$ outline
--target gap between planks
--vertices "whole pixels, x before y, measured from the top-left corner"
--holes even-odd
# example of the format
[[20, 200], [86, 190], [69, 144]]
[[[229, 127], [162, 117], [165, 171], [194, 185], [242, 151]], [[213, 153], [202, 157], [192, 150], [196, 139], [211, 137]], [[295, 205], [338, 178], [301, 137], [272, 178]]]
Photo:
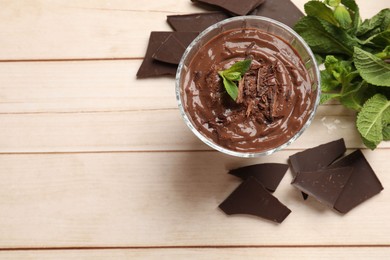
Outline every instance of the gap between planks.
[[318, 245], [312, 244], [314, 245], [207, 245], [173, 246], [125, 246], [89, 247], [26, 247], [4, 248], [0, 248], [0, 252], [3, 251], [46, 251], [69, 250], [121, 250], [130, 249], [134, 250], [141, 249], [218, 249], [241, 248], [390, 248], [390, 244], [358, 244], [324, 245]]

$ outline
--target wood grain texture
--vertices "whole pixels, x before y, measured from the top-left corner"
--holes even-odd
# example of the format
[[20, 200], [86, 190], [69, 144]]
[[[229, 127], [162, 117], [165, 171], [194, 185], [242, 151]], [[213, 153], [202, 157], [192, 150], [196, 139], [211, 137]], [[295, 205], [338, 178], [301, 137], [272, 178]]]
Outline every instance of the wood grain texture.
[[217, 207], [240, 183], [238, 179], [227, 174], [226, 170], [254, 163], [275, 162], [285, 163], [287, 159], [294, 151], [284, 151], [262, 158], [245, 160], [223, 155], [216, 152], [124, 153], [73, 154], [15, 155], [0, 155], [0, 171], [4, 176], [0, 184], [0, 248], [19, 247], [98, 246], [141, 246], [248, 245], [334, 245], [357, 244], [365, 245], [390, 244], [388, 218], [390, 194], [385, 190], [390, 185], [390, 176], [387, 171], [388, 155], [387, 150], [363, 151], [385, 188], [383, 192], [343, 216], [316, 202], [313, 198], [303, 202], [300, 192], [290, 185], [292, 177], [289, 171], [274, 194], [293, 211], [291, 215], [280, 225], [252, 216], [226, 216]]
[[[375, 151], [364, 150], [365, 155], [385, 187], [384, 191], [344, 216], [326, 208], [311, 198], [303, 203], [300, 193], [290, 185], [291, 174], [287, 173], [275, 195], [294, 212], [280, 226], [251, 216], [226, 216], [216, 207], [240, 182], [226, 173], [228, 169], [260, 162], [285, 162], [291, 153], [339, 138], [344, 137], [349, 148], [363, 147], [354, 125], [354, 113], [337, 104], [321, 106], [312, 125], [296, 142], [287, 149], [270, 156], [247, 160], [226, 156], [211, 150], [194, 136], [185, 125], [177, 108], [174, 92], [174, 80], [170, 78], [136, 80], [135, 75], [145, 53], [150, 30], [171, 30], [165, 20], [167, 15], [199, 12], [204, 10], [187, 0], [142, 1], [116, 0], [26, 0], [22, 1], [0, 0], [0, 246], [0, 259], [247, 259], [269, 258], [276, 259], [349, 259], [352, 254], [354, 259], [388, 259], [390, 246], [388, 217], [390, 210], [388, 187], [390, 183], [388, 154], [390, 143], [384, 143]], [[369, 17], [388, 5], [388, 0], [358, 1], [363, 18]], [[293, 0], [302, 11], [306, 0]], [[92, 247], [94, 250], [74, 250], [73, 247]], [[47, 250], [47, 248], [64, 247], [70, 250]], [[111, 251], [109, 247], [130, 247]], [[210, 248], [214, 246], [225, 246], [234, 248]], [[43, 250], [12, 250], [19, 248]], [[162, 246], [179, 248], [157, 248]]]
[[[53, 152], [117, 151], [125, 151], [198, 150], [209, 150], [210, 148], [204, 144], [191, 132], [182, 119], [178, 110], [157, 110], [122, 112], [92, 113], [12, 114], [6, 114], [0, 115], [0, 125], [4, 126], [0, 138], [0, 153]], [[294, 142], [287, 149], [302, 149], [311, 147], [340, 138], [344, 138], [348, 147], [364, 147], [355, 127], [355, 116], [329, 116], [318, 113], [309, 128]], [[390, 147], [390, 142], [383, 142], [379, 147], [386, 148]]]
[[[174, 13], [187, 13], [198, 12], [203, 9], [197, 8], [188, 0], [166, 0], [161, 3], [151, 0], [136, 4], [132, 1], [119, 0], [115, 1], [75, 1], [28, 0], [22, 1], [2, 0], [0, 12], [0, 30], [2, 34], [0, 41], [0, 60], [41, 59], [69, 59], [94, 58], [143, 57], [145, 52], [150, 31], [171, 30], [166, 21], [166, 15]], [[380, 0], [372, 1], [358, 0], [362, 12], [362, 16], [366, 18], [370, 17], [388, 4], [388, 0]], [[305, 0], [295, 0], [294, 2], [302, 11]]]
[[387, 260], [390, 255], [390, 248], [369, 248], [363, 247], [361, 248], [263, 248], [207, 249], [139, 249], [127, 250], [123, 249], [119, 250], [66, 250], [44, 251], [22, 251], [0, 252], [0, 259], [16, 259], [35, 260], [58, 259], [59, 255], [63, 260], [72, 259], [96, 260], [103, 259], [140, 259], [173, 260], [171, 259], [206, 260], [213, 259], [218, 260], [241, 259], [251, 260], [252, 259], [294, 259], [298, 260], [327, 259], [344, 259], [365, 260], [370, 259]]

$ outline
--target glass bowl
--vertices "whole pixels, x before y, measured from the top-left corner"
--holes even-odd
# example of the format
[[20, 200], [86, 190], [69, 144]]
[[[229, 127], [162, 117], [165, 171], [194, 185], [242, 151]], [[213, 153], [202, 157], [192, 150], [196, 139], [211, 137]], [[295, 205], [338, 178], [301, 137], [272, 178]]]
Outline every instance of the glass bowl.
[[[186, 124], [197, 137], [210, 147], [216, 150], [229, 155], [246, 158], [254, 157], [258, 157], [271, 154], [286, 147], [296, 140], [307, 128], [311, 124], [320, 100], [320, 73], [314, 55], [309, 47], [299, 35], [288, 26], [269, 18], [258, 16], [238, 16], [221, 21], [211, 26], [201, 33], [187, 48], [179, 64], [175, 80], [176, 90], [176, 97], [180, 112]], [[191, 116], [187, 113], [183, 82], [189, 71], [188, 67], [198, 50], [216, 36], [226, 31], [241, 28], [254, 28], [273, 35], [281, 39], [292, 47], [300, 57], [308, 73], [308, 77], [310, 81], [312, 94], [312, 100], [309, 114], [302, 126], [292, 137], [282, 144], [263, 151], [238, 151], [224, 147], [214, 141], [199, 131], [192, 120]]]

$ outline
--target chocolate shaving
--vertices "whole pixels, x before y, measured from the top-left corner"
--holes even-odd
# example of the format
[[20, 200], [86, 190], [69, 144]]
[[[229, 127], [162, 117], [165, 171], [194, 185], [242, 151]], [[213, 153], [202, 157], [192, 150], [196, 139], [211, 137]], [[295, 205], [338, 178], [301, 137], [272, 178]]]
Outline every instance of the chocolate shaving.
[[229, 174], [236, 176], [244, 180], [248, 179], [249, 177], [253, 177], [261, 183], [268, 191], [273, 192], [276, 190], [281, 181], [288, 169], [288, 165], [279, 163], [264, 163], [262, 164], [257, 164], [243, 167], [235, 169], [229, 171]]
[[244, 84], [245, 76], [241, 78], [238, 82], [238, 96], [236, 102], [239, 104], [243, 102], [244, 88]]
[[228, 196], [228, 198], [219, 205], [220, 209], [224, 211], [227, 215], [238, 214], [248, 214], [253, 215], [273, 221], [278, 223], [282, 223], [285, 218], [292, 212], [276, 198], [269, 193], [263, 186], [262, 184], [253, 177], [249, 177], [248, 179], [244, 181], [241, 185]]

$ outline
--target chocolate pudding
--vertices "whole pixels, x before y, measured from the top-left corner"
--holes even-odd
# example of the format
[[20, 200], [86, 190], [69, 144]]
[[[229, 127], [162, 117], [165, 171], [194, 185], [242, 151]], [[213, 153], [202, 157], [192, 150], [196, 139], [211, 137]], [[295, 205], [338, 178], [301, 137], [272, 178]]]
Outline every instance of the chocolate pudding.
[[[199, 49], [193, 57], [182, 79], [182, 97], [184, 109], [197, 130], [215, 143], [227, 149], [239, 152], [263, 152], [280, 146], [297, 134], [309, 118], [315, 106], [317, 92], [312, 90], [312, 83], [304, 64], [295, 50], [285, 41], [274, 35], [255, 28], [242, 28], [224, 31], [213, 38]], [[237, 84], [238, 90], [238, 97], [234, 101], [227, 93], [218, 72], [229, 68], [237, 62], [247, 59], [252, 60], [250, 67]]]

